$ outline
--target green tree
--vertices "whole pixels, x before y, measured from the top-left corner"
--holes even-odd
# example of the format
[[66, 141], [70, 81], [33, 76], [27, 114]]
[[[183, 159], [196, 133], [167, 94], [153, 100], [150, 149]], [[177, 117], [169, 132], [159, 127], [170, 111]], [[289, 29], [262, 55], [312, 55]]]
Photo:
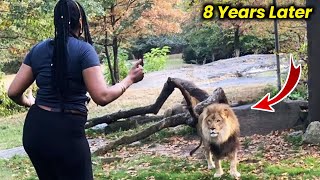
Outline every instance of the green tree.
[[125, 48], [129, 48], [130, 46], [129, 42], [134, 38], [140, 37], [146, 35], [156, 35], [168, 33], [175, 33], [180, 30], [180, 26], [179, 22], [184, 18], [180, 17], [183, 12], [176, 7], [179, 0], [166, 1], [158, 0], [104, 0], [93, 4], [87, 3], [89, 6], [93, 5], [96, 7], [93, 11], [91, 19], [92, 21], [91, 25], [93, 29], [95, 40], [97, 46], [102, 46], [104, 51], [102, 57], [103, 58], [107, 59], [108, 67], [113, 85], [120, 80], [119, 71], [119, 60], [118, 55], [120, 47]]
[[39, 41], [49, 37], [53, 35], [53, 9], [55, 2], [38, 0], [33, 1], [23, 0], [4, 0], [0, 2], [0, 59], [0, 63], [3, 63], [5, 61], [18, 59], [20, 63], [25, 54], [30, 48], [32, 46]]

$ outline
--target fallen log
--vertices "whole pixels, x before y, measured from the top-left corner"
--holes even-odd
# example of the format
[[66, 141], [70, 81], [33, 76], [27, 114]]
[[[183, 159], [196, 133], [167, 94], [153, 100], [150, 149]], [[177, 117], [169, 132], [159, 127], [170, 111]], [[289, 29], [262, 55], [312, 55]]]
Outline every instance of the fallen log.
[[157, 116], [137, 116], [131, 117], [127, 119], [122, 121], [120, 120], [110, 124], [104, 128], [105, 135], [106, 134], [108, 134], [119, 131], [120, 130], [126, 131], [127, 130], [136, 128], [141, 125], [154, 122], [158, 122], [165, 118], [161, 115]]
[[192, 96], [196, 98], [200, 102], [208, 98], [209, 94], [205, 91], [199, 88], [193, 83], [189, 81], [177, 78], [171, 78], [169, 77], [162, 90], [159, 96], [154, 104], [143, 107], [136, 108], [129, 110], [125, 111], [121, 111], [100, 117], [91, 119], [91, 120], [86, 123], [85, 128], [90, 128], [96, 126], [96, 125], [105, 123], [109, 124], [115, 122], [120, 119], [123, 119], [139, 115], [153, 114], [157, 114], [166, 100], [171, 95], [175, 88], [177, 88], [181, 91], [187, 102], [187, 105], [190, 112], [192, 116], [197, 117], [194, 113], [192, 108], [190, 108], [191, 104], [190, 100], [190, 96]]
[[[111, 142], [97, 149], [94, 153], [96, 155], [101, 155], [121, 145], [130, 144], [137, 141], [144, 139], [155, 133], [160, 131], [165, 128], [171, 127], [175, 127], [179, 125], [188, 125], [194, 128], [197, 122], [197, 118], [196, 118], [199, 114], [194, 112], [193, 108], [191, 106], [189, 92], [185, 91], [182, 87], [178, 85], [177, 88], [179, 88], [186, 100], [189, 113], [183, 113], [172, 116], [165, 118], [159, 122], [133, 135], [121, 137], [121, 138]], [[214, 91], [212, 96], [208, 96], [203, 102], [197, 105], [199, 112], [207, 105], [214, 103], [227, 103], [228, 101], [222, 88], [219, 88]]]
[[192, 119], [191, 115], [183, 113], [184, 114], [180, 114], [169, 117], [162, 120], [162, 121], [155, 124], [145, 129], [140, 132], [130, 136], [124, 136], [101, 147], [94, 152], [92, 153], [95, 155], [102, 155], [111, 150], [114, 149], [120, 145], [123, 145], [130, 144], [137, 141], [144, 139], [157, 132], [165, 128], [171, 127], [175, 127], [179, 125], [186, 124], [189, 119]]

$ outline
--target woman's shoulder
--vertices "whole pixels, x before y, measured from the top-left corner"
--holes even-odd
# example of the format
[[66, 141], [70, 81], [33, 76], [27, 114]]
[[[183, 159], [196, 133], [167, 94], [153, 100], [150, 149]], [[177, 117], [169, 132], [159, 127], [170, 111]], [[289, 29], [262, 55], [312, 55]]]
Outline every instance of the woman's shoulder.
[[70, 43], [71, 41], [72, 45], [77, 45], [83, 47], [88, 47], [92, 46], [92, 45], [85, 41], [81, 39], [73, 38], [75, 37], [70, 37], [69, 42]]
[[47, 39], [45, 39], [35, 44], [32, 48], [33, 49], [41, 49], [45, 47], [48, 47], [48, 45], [53, 45], [53, 41], [54, 43], [53, 39], [49, 38]]

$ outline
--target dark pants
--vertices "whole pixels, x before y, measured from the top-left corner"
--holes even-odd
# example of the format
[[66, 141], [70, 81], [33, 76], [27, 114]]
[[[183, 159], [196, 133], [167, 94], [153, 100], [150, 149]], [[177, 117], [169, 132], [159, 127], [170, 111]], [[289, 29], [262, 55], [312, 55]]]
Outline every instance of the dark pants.
[[28, 112], [24, 126], [23, 133], [23, 145], [36, 170], [38, 176], [40, 180], [93, 180], [91, 157], [90, 149], [85, 134], [84, 126], [87, 119], [86, 116], [72, 114], [68, 113], [50, 112], [42, 109], [35, 105], [33, 105]]

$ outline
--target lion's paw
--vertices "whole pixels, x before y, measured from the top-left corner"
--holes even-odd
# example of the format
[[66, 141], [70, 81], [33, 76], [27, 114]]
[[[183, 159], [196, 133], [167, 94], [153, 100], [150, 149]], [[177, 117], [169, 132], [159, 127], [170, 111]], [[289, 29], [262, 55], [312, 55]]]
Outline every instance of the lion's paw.
[[213, 164], [208, 164], [208, 169], [210, 170], [215, 168], [215, 165]]
[[218, 178], [222, 176], [223, 174], [222, 170], [221, 172], [216, 172], [214, 175], [215, 178]]
[[237, 171], [230, 171], [230, 175], [236, 178], [240, 177], [242, 175]]

